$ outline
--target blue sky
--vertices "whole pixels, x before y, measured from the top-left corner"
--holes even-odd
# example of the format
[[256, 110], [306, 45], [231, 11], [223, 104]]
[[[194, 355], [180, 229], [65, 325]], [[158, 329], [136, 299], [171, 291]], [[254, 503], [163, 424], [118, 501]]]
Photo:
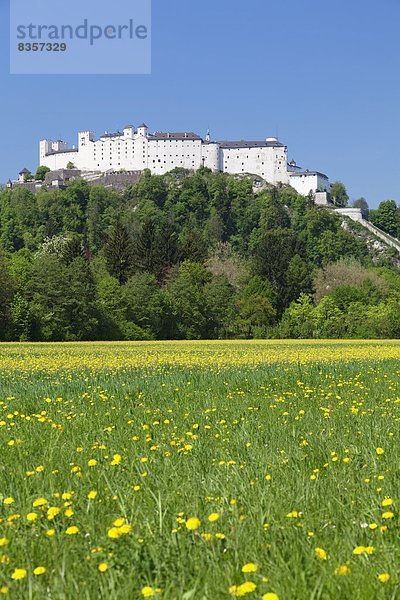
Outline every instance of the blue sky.
[[9, 75], [8, 26], [8, 0], [0, 0], [0, 116], [1, 132], [0, 155], [0, 183], [15, 177], [24, 165], [33, 171], [38, 165], [38, 142], [42, 137], [61, 138], [76, 144], [76, 131], [91, 129], [98, 134], [119, 129], [129, 122], [137, 125], [144, 120], [152, 130], [189, 130], [204, 135], [209, 126], [214, 139], [260, 139], [277, 135], [289, 148], [289, 155], [305, 168], [316, 169], [344, 182], [352, 199], [363, 195], [373, 207], [382, 199], [392, 198], [400, 203], [398, 167], [400, 128], [400, 39], [398, 33], [400, 21], [400, 2], [396, 0], [214, 0], [153, 0], [153, 62], [151, 75], [123, 76], [29, 76]]

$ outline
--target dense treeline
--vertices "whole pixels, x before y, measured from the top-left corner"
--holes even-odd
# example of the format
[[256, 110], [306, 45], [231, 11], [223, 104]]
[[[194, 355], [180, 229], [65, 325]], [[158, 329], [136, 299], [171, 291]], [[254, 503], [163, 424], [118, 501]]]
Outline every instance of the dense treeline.
[[321, 337], [354, 336], [390, 337], [400, 335], [400, 275], [387, 265], [373, 266], [365, 242], [343, 229], [340, 219], [329, 211], [315, 207], [310, 199], [300, 196], [290, 187], [271, 188], [255, 194], [250, 179], [216, 174], [203, 168], [194, 174], [178, 169], [162, 177], [145, 173], [137, 184], [130, 186], [121, 194], [103, 187], [89, 187], [85, 181], [75, 181], [65, 190], [42, 191], [35, 195], [22, 188], [4, 191], [0, 195], [0, 340], [179, 339], [246, 337]]

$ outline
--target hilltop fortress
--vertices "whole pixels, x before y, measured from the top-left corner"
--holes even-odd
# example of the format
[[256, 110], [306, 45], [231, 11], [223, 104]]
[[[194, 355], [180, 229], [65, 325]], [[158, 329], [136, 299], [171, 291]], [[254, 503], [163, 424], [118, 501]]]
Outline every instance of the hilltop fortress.
[[317, 171], [302, 171], [293, 160], [289, 164], [287, 147], [272, 136], [260, 141], [211, 141], [209, 131], [205, 139], [192, 132], [158, 132], [150, 133], [148, 128], [144, 123], [136, 128], [128, 124], [122, 132], [106, 133], [96, 139], [94, 133], [90, 131], [78, 132], [78, 147], [69, 147], [68, 143], [61, 140], [54, 141], [45, 139], [40, 141], [40, 165], [47, 166], [52, 171], [74, 167], [83, 172], [102, 173], [124, 171], [142, 171], [149, 168], [153, 174], [164, 174], [178, 167], [197, 171], [202, 166], [210, 168], [214, 172], [222, 172], [232, 174], [248, 174], [255, 175], [272, 184], [289, 184], [302, 194], [321, 192], [328, 192], [330, 187], [328, 177]]

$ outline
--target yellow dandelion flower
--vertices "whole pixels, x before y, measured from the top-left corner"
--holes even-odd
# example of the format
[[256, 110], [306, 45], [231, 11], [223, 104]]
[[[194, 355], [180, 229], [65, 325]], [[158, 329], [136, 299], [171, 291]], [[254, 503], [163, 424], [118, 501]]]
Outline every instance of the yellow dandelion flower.
[[346, 565], [339, 565], [335, 570], [335, 574], [338, 575], [343, 576], [347, 576], [350, 572], [350, 570], [348, 566]]
[[141, 593], [143, 597], [147, 598], [152, 597], [155, 595], [155, 591], [152, 587], [148, 586], [144, 586], [141, 590]]
[[39, 566], [35, 568], [33, 572], [34, 574], [34, 575], [38, 576], [44, 574], [46, 572], [46, 568], [42, 566]]
[[120, 527], [125, 524], [125, 518], [118, 518], [113, 522], [113, 526], [116, 527]]
[[38, 517], [37, 513], [35, 512], [29, 512], [26, 517], [28, 521], [32, 522], [36, 520]]
[[118, 539], [122, 534], [120, 530], [120, 528], [114, 527], [113, 527], [108, 530], [107, 534], [110, 539]]
[[393, 500], [390, 498], [389, 497], [385, 497], [382, 501], [381, 505], [383, 506], [381, 507], [387, 507], [392, 505], [393, 504]]
[[103, 563], [105, 562], [98, 564], [98, 570], [103, 573], [107, 571], [108, 570], [108, 566], [107, 563]]
[[87, 464], [88, 464], [89, 467], [93, 467], [97, 465], [98, 463], [99, 462], [95, 459], [90, 459]]
[[58, 507], [50, 507], [47, 512], [47, 519], [50, 520], [54, 519], [60, 512], [60, 508]]
[[378, 575], [378, 580], [382, 583], [386, 583], [390, 578], [391, 577], [389, 573], [383, 573]]
[[317, 547], [316, 549], [315, 547], [315, 554], [319, 559], [323, 560], [327, 560], [328, 556], [326, 551], [322, 548]]
[[3, 537], [4, 538], [0, 538], [0, 547], [2, 547], [8, 544], [9, 542], [9, 540], [8, 539]]
[[258, 568], [256, 564], [252, 563], [246, 563], [242, 568], [242, 572], [245, 573], [249, 573], [256, 572]]
[[196, 517], [190, 517], [186, 522], [186, 528], [189, 530], [194, 530], [198, 529], [201, 524], [201, 521]]
[[379, 447], [377, 448], [376, 449], [376, 454], [379, 455], [383, 455], [385, 451], [384, 450], [383, 448]]
[[55, 529], [49, 529], [46, 531], [46, 535], [49, 537], [50, 537], [54, 536], [56, 532]]
[[216, 522], [220, 517], [219, 513], [211, 513], [208, 517], [208, 521], [212, 522]]
[[113, 460], [111, 461], [111, 465], [119, 465], [121, 463], [122, 457], [120, 454], [114, 454], [113, 456]]
[[382, 513], [382, 518], [385, 519], [392, 519], [394, 517], [394, 513], [390, 511], [387, 511]]
[[15, 580], [20, 580], [26, 577], [27, 576], [27, 572], [25, 569], [21, 568], [15, 568], [11, 576], [12, 579]]
[[6, 505], [10, 505], [14, 503], [15, 502], [14, 498], [10, 497], [6, 497], [3, 501], [3, 504]]
[[88, 494], [88, 499], [95, 499], [97, 496], [97, 491], [93, 490], [91, 490]]
[[279, 596], [276, 593], [272, 592], [267, 592], [262, 596], [262, 600], [279, 600]]
[[45, 506], [49, 503], [48, 502], [45, 498], [41, 497], [37, 499], [33, 502], [33, 507], [36, 508]]
[[247, 581], [242, 584], [238, 585], [234, 585], [229, 588], [229, 592], [234, 596], [236, 597], [240, 597], [252, 592], [256, 590], [257, 587], [255, 583], [250, 581]]
[[67, 528], [65, 532], [66, 535], [74, 535], [78, 533], [79, 532], [79, 528], [76, 526], [71, 526]]

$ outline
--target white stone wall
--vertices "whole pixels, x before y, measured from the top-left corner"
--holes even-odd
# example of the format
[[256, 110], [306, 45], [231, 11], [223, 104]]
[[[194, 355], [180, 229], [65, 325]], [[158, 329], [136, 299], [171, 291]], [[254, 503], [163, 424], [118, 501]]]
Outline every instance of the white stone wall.
[[309, 173], [290, 173], [290, 185], [300, 194], [306, 196], [311, 192], [322, 191], [329, 191], [329, 180], [324, 175], [320, 173], [311, 172]]
[[[234, 174], [248, 173], [260, 176], [269, 183], [289, 183], [289, 175], [287, 169], [287, 148], [279, 143], [274, 137], [261, 142], [210, 142], [185, 134], [178, 135], [162, 134], [149, 135], [147, 127], [141, 126], [136, 130], [131, 126], [126, 126], [121, 133], [110, 135], [105, 134], [96, 141], [93, 132], [87, 131], [78, 133], [78, 152], [68, 152], [68, 145], [64, 142], [53, 142], [49, 140], [42, 140], [40, 144], [40, 164], [48, 166], [52, 170], [65, 168], [70, 160], [78, 168], [85, 171], [138, 171], [148, 168], [155, 174], [163, 174], [177, 167], [194, 170], [198, 169], [203, 165], [215, 172], [219, 171]], [[300, 193], [307, 194], [310, 189], [315, 190], [319, 187], [318, 177], [310, 176], [303, 179], [290, 179], [292, 184]]]
[[268, 147], [263, 147], [221, 148], [221, 155], [222, 171], [228, 173], [236, 174], [243, 173], [248, 173], [258, 175], [270, 183], [288, 183], [289, 180], [287, 172], [287, 151], [285, 147]]
[[196, 170], [202, 165], [202, 144], [201, 140], [178, 140], [172, 139], [162, 139], [158, 140], [152, 139], [148, 140], [148, 157], [147, 166], [153, 173], [162, 174], [172, 170], [177, 167], [188, 169]]

